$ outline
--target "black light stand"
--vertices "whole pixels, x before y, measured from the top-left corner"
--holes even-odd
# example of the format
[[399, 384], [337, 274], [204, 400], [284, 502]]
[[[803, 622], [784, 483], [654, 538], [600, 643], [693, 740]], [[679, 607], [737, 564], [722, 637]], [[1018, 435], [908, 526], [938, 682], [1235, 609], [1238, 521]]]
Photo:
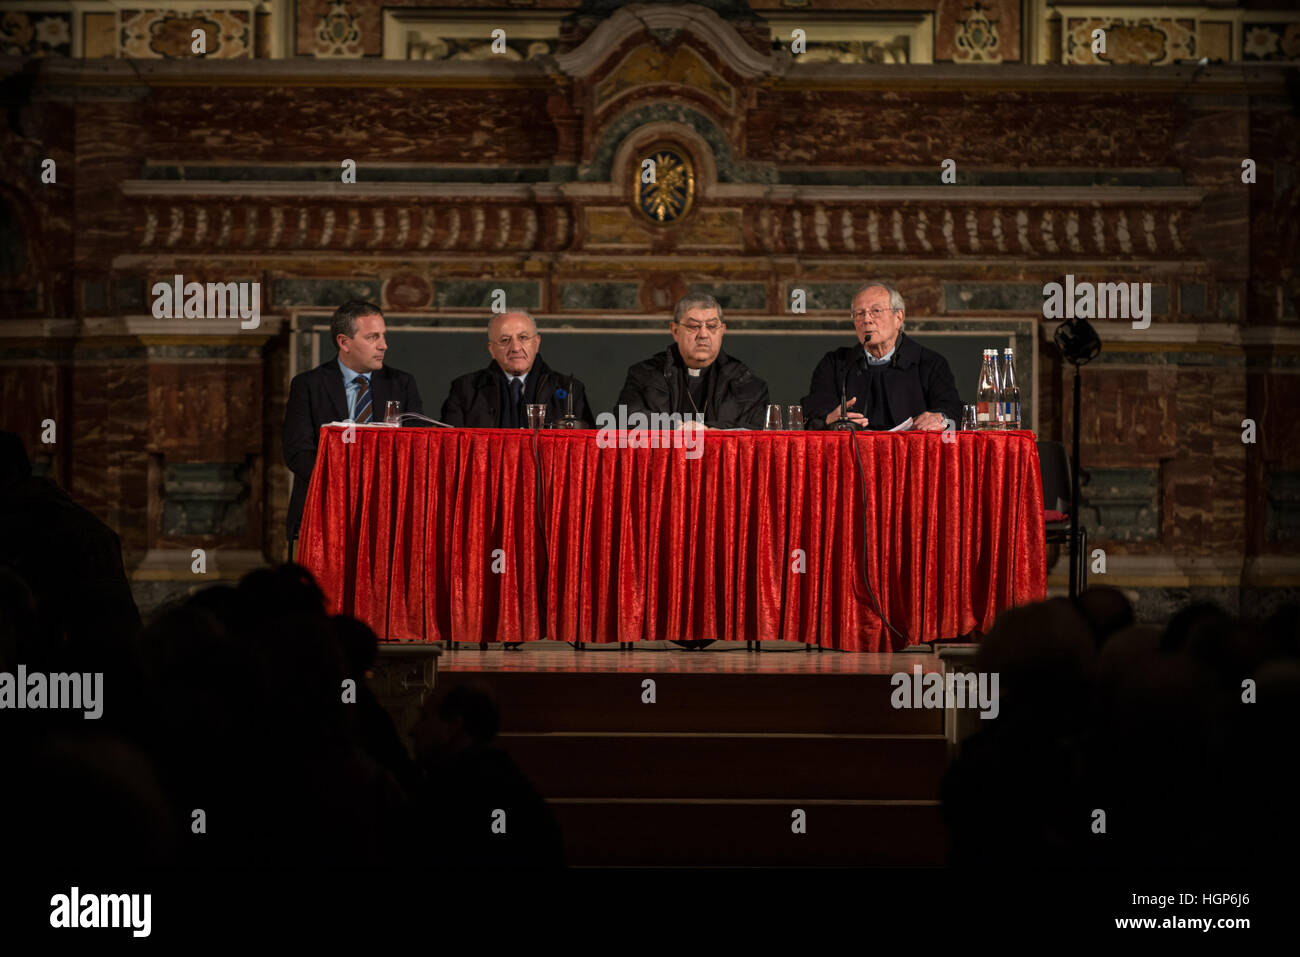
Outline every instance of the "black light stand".
[[1081, 388], [1080, 367], [1095, 358], [1102, 349], [1101, 340], [1088, 322], [1082, 319], [1072, 319], [1064, 322], [1055, 330], [1054, 339], [1064, 358], [1074, 366], [1071, 483], [1069, 565], [1069, 596], [1072, 600], [1078, 597], [1080, 550], [1078, 515], [1080, 480], [1080, 444]]

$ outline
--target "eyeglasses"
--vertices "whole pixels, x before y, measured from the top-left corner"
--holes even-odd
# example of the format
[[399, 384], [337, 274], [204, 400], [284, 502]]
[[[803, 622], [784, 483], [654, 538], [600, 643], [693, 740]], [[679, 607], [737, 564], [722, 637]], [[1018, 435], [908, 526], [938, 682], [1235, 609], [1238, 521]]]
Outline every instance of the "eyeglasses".
[[523, 333], [513, 337], [509, 336], [505, 336], [499, 337], [496, 341], [500, 347], [508, 347], [513, 341], [517, 341], [521, 346], [526, 346], [536, 337], [532, 334]]
[[858, 310], [851, 313], [852, 321], [859, 322], [864, 321], [868, 315], [874, 320], [879, 321], [887, 314], [895, 310], [877, 306], [869, 310]]
[[678, 325], [685, 329], [692, 335], [696, 335], [702, 331], [704, 331], [711, 335], [717, 332], [722, 326], [722, 322], [714, 320], [703, 324], [697, 323], [678, 323]]

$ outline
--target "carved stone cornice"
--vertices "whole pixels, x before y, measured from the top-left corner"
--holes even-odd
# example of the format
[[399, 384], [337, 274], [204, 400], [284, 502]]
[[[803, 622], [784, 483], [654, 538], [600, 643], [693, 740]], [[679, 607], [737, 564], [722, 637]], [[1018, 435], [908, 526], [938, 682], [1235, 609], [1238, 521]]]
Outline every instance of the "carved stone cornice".
[[[961, 188], [795, 187], [720, 184], [696, 214], [709, 222], [715, 247], [769, 254], [1002, 258], [1080, 260], [1094, 259], [1179, 260], [1200, 258], [1204, 226], [1198, 207], [1203, 193], [1195, 188], [1137, 189], [1120, 187], [1049, 190], [1035, 187]], [[392, 196], [318, 197], [309, 203], [250, 196], [241, 203], [224, 194], [188, 196], [147, 195], [137, 204], [132, 246], [142, 253], [211, 254], [302, 250], [361, 254], [459, 252], [545, 252], [583, 248], [646, 248], [648, 227], [637, 219], [617, 184], [511, 185], [515, 199], [466, 198], [456, 202], [384, 202]], [[678, 233], [655, 233], [664, 239], [690, 234], [693, 224], [684, 221]], [[592, 215], [599, 217], [599, 230], [591, 231]], [[682, 252], [694, 245], [682, 238]]]
[[556, 55], [554, 59], [563, 73], [578, 79], [586, 78], [604, 63], [612, 51], [633, 35], [647, 31], [688, 31], [714, 49], [723, 63], [746, 81], [780, 72], [785, 61], [781, 58], [760, 54], [743, 39], [734, 27], [709, 9], [694, 5], [667, 5], [631, 4], [621, 8], [602, 23], [573, 51]]

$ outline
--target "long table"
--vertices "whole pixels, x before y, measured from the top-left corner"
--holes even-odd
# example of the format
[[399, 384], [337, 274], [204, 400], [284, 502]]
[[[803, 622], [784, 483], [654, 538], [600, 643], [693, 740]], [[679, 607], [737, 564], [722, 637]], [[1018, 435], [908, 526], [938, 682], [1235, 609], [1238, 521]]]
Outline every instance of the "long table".
[[[671, 433], [621, 433], [621, 444], [591, 431], [539, 431], [323, 426], [299, 541], [298, 560], [316, 575], [333, 611], [354, 615], [385, 640], [483, 642], [496, 641], [789, 640], [849, 651], [888, 651], [913, 643], [987, 632], [1000, 609], [1044, 598], [1046, 578], [1042, 492], [1035, 438], [1032, 432], [888, 433], [709, 431], [698, 448], [670, 447]], [[900, 638], [886, 630], [863, 583], [863, 551], [870, 586]], [[865, 479], [865, 498], [852, 446], [855, 441]], [[619, 447], [652, 439], [661, 447]]]

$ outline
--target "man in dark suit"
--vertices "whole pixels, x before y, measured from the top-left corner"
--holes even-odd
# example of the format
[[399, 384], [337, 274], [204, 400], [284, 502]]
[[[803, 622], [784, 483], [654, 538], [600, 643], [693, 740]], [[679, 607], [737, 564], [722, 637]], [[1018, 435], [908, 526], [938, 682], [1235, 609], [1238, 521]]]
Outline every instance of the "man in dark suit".
[[295, 475], [287, 519], [287, 537], [291, 543], [296, 540], [316, 455], [320, 427], [327, 422], [351, 420], [359, 424], [384, 421], [387, 401], [397, 400], [402, 413], [424, 411], [414, 376], [384, 365], [386, 345], [384, 316], [377, 305], [354, 299], [337, 308], [331, 320], [331, 333], [339, 355], [316, 368], [293, 377], [286, 409], [283, 436], [284, 459]]
[[594, 428], [594, 416], [587, 400], [583, 383], [575, 377], [562, 375], [550, 368], [540, 356], [541, 337], [531, 316], [523, 310], [494, 315], [488, 324], [488, 350], [493, 360], [483, 369], [460, 376], [452, 382], [449, 394], [442, 407], [440, 419], [451, 426], [477, 428], [526, 428], [528, 424], [525, 405], [542, 404], [547, 406], [546, 423], [551, 424], [562, 420], [570, 407], [581, 428]]
[[820, 361], [813, 374], [809, 393], [802, 401], [806, 425], [811, 429], [825, 429], [840, 419], [841, 381], [845, 381], [847, 420], [871, 430], [888, 430], [912, 417], [912, 430], [943, 430], [947, 419], [955, 424], [961, 420], [962, 402], [947, 361], [939, 354], [908, 338], [902, 331], [905, 318], [905, 302], [896, 288], [887, 282], [873, 281], [864, 284], [853, 297], [851, 313], [859, 344], [830, 351]]
[[[725, 327], [721, 305], [708, 294], [688, 294], [678, 302], [668, 328], [675, 341], [668, 349], [631, 367], [617, 402], [627, 407], [627, 415], [662, 413], [701, 417], [705, 427], [763, 429], [768, 399], [767, 384], [739, 360], [726, 354], [721, 348]], [[698, 422], [696, 417], [685, 421]]]

